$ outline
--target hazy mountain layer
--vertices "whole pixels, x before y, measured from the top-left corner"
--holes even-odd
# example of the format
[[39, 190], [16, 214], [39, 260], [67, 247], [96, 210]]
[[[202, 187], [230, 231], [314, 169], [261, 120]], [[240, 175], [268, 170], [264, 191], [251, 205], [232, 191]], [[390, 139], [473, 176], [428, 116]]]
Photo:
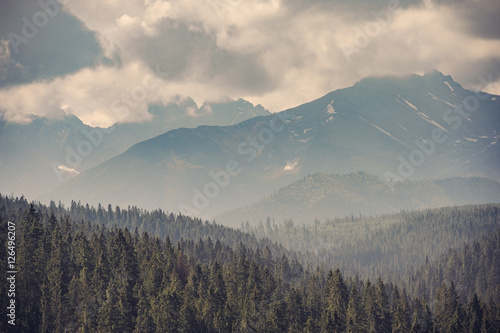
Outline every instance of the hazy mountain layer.
[[497, 96], [465, 90], [450, 77], [436, 71], [422, 76], [412, 75], [401, 77], [371, 78], [360, 81], [352, 87], [335, 91], [309, 103], [273, 115], [256, 117], [235, 125], [223, 127], [201, 126], [195, 129], [177, 129], [138, 144], [122, 154], [78, 176], [51, 195], [52, 199], [79, 198], [83, 201], [116, 203], [122, 205], [135, 204], [148, 208], [161, 208], [204, 217], [212, 217], [232, 209], [249, 205], [265, 197], [280, 188], [313, 173], [342, 174], [358, 171], [366, 171], [390, 181], [478, 175], [498, 180], [500, 160], [497, 129], [500, 122], [500, 101]]
[[429, 181], [401, 182], [394, 185], [375, 176], [363, 173], [352, 173], [341, 176], [337, 175], [315, 174], [311, 175], [280, 189], [264, 199], [258, 202], [246, 207], [227, 212], [215, 218], [218, 222], [228, 225], [239, 226], [241, 222], [249, 221], [253, 225], [270, 217], [278, 222], [291, 218], [296, 224], [311, 223], [316, 219], [322, 220], [329, 218], [357, 215], [373, 215], [394, 212], [401, 210], [412, 210], [456, 205], [500, 202], [500, 183], [479, 177], [465, 178], [453, 178], [441, 180]]
[[151, 120], [140, 123], [118, 123], [107, 129], [101, 128], [93, 128], [84, 124], [76, 117], [62, 114], [57, 117], [41, 117], [33, 116], [31, 122], [27, 124], [6, 123], [0, 119], [0, 190], [4, 193], [22, 194], [33, 197], [52, 191], [70, 178], [123, 152], [134, 144], [151, 138], [174, 128], [187, 127], [195, 127], [201, 125], [230, 125], [258, 115], [271, 114], [261, 106], [256, 106], [241, 99], [235, 101], [227, 98], [223, 101], [211, 103], [206, 102], [199, 108], [192, 99], [188, 98], [166, 105], [154, 105], [150, 107]]

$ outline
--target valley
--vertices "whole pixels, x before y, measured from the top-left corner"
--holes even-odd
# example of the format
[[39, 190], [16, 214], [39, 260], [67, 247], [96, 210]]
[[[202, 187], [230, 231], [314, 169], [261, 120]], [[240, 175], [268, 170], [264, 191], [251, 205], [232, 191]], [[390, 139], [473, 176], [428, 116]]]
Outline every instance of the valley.
[[500, 0], [290, 0], [130, 0], [124, 1], [2, 0], [0, 19], [0, 281], [0, 333], [500, 333]]

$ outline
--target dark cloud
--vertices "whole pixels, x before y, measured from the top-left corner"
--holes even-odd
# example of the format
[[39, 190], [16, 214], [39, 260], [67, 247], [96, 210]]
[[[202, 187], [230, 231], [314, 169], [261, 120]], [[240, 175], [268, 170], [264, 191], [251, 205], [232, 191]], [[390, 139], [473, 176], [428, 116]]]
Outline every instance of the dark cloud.
[[[494, 82], [500, 80], [500, 40], [499, 29], [500, 5], [498, 0], [286, 0], [204, 0], [158, 1], [128, 0], [124, 2], [91, 0], [68, 2], [68, 13], [60, 13], [20, 52], [11, 56], [3, 51], [8, 31], [21, 31], [23, 15], [30, 18], [39, 8], [35, 0], [30, 1], [0, 0], [5, 3], [0, 19], [1, 36], [5, 37], [0, 43], [0, 86], [64, 75], [48, 82], [22, 85], [0, 91], [3, 106], [11, 116], [32, 111], [34, 105], [40, 106], [40, 114], [53, 107], [63, 107], [94, 123], [117, 120], [109, 108], [117, 97], [129, 94], [151, 74], [161, 79], [158, 88], [150, 92], [141, 107], [131, 112], [130, 121], [145, 119], [147, 103], [165, 103], [174, 95], [190, 96], [199, 103], [225, 95], [244, 98], [263, 105], [273, 111], [279, 111], [311, 100], [333, 90], [346, 87], [367, 76], [420, 73], [436, 68], [469, 88], [477, 87], [479, 75]], [[103, 59], [103, 54], [120, 54], [117, 66], [92, 66]], [[499, 93], [500, 82], [489, 86], [490, 92]], [[98, 100], [100, 107], [93, 107]], [[85, 66], [93, 68], [77, 70]], [[221, 3], [229, 6], [216, 7]]]
[[463, 84], [468, 88], [473, 89], [478, 87], [482, 90], [484, 90], [486, 81], [489, 84], [496, 82], [500, 80], [500, 57], [497, 57], [486, 60], [478, 61], [471, 61], [467, 67], [457, 70], [453, 76], [453, 79]]
[[153, 71], [159, 66], [166, 75], [164, 79], [174, 81], [182, 81], [186, 79], [193, 79], [201, 83], [210, 83], [231, 90], [239, 90], [248, 93], [261, 93], [275, 88], [276, 82], [270, 75], [254, 54], [243, 55], [223, 49], [217, 46], [215, 36], [207, 33], [202, 29], [194, 29], [181, 22], [176, 22], [166, 19], [159, 29], [162, 33], [153, 37], [142, 36], [131, 41], [131, 45], [135, 45], [134, 49], [129, 47], [129, 52], [136, 52], [138, 57], [147, 63]]
[[373, 15], [381, 11], [387, 10], [390, 7], [403, 9], [415, 6], [420, 6], [424, 0], [373, 0], [369, 1], [363, 0], [315, 0], [311, 1], [299, 0], [292, 0], [290, 1], [284, 1], [283, 5], [291, 11], [294, 12], [301, 12], [313, 8], [318, 9], [322, 9], [323, 11], [330, 12], [334, 15], [339, 15], [357, 21], [363, 21], [369, 19], [373, 19]]
[[435, 0], [436, 3], [450, 7], [450, 9], [458, 13], [460, 18], [465, 20], [469, 32], [483, 38], [500, 39], [500, 2], [497, 0], [484, 0], [480, 1], [474, 0]]
[[[0, 40], [9, 41], [10, 59], [0, 63], [2, 75], [0, 79], [0, 88], [34, 81], [42, 79], [47, 79], [75, 72], [84, 67], [92, 66], [100, 62], [104, 63], [112, 61], [104, 57], [95, 34], [87, 29], [78, 19], [62, 10], [61, 6], [55, 7], [56, 2], [52, 0], [48, 13], [35, 1], [1, 0], [2, 10], [0, 14]], [[34, 31], [26, 28], [30, 23], [37, 29]], [[36, 19], [38, 24], [33, 24]], [[46, 3], [51, 1], [42, 1]]]

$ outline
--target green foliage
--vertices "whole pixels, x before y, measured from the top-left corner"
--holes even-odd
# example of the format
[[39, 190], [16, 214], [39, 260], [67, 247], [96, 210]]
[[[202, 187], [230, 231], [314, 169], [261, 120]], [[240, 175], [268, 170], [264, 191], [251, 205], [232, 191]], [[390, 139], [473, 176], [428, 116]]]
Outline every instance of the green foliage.
[[403, 280], [408, 289], [416, 296], [428, 300], [434, 298], [443, 284], [452, 281], [455, 287], [457, 295], [464, 305], [467, 299], [471, 299], [476, 294], [485, 298], [492, 297], [496, 302], [500, 302], [499, 281], [496, 277], [500, 275], [500, 263], [499, 259], [500, 253], [500, 230], [496, 230], [488, 235], [483, 237], [471, 243], [466, 243], [462, 247], [454, 249], [450, 249], [444, 253], [433, 263], [427, 262], [422, 266], [407, 273]]
[[[435, 261], [428, 261], [403, 279], [399, 286], [378, 277], [377, 283], [344, 276], [340, 269], [331, 270], [323, 265], [309, 269], [298, 262], [305, 258], [296, 252], [274, 251], [281, 248], [267, 241], [262, 249], [254, 236], [235, 233], [244, 241], [231, 246], [207, 236], [196, 240], [179, 238], [174, 244], [168, 234], [162, 239], [144, 232], [130, 233], [127, 228], [110, 227], [74, 221], [69, 217], [57, 217], [57, 211], [40, 205], [40, 211], [22, 201], [1, 198], [0, 205], [0, 226], [5, 228], [7, 220], [15, 221], [19, 229], [18, 266], [19, 327], [22, 332], [327, 332], [494, 332], [499, 330], [498, 284], [496, 278], [499, 268], [496, 259], [500, 245], [500, 230], [459, 249], [452, 249]], [[481, 209], [450, 210], [468, 217], [478, 215], [488, 222], [496, 206], [486, 206]], [[214, 230], [223, 231], [227, 229], [209, 224], [200, 224], [198, 234], [213, 235]], [[451, 278], [461, 283], [468, 281], [473, 294], [469, 297], [462, 292], [462, 284], [444, 282]], [[424, 213], [428, 219], [439, 216], [439, 210]], [[111, 215], [115, 218], [129, 214], [122, 210]], [[436, 283], [441, 283], [435, 292], [426, 292]], [[101, 219], [111, 212], [100, 209]], [[482, 286], [480, 277], [485, 276], [487, 281]], [[482, 293], [476, 293], [475, 286], [482, 289]], [[289, 226], [288, 231], [300, 230]]]
[[[276, 224], [269, 220], [264, 224], [253, 227], [249, 230], [257, 239], [270, 240], [301, 253], [302, 264], [312, 267], [318, 265], [328, 267], [340, 267], [343, 272], [375, 280], [379, 275], [398, 283], [402, 282], [400, 277], [413, 268], [424, 264], [426, 259], [433, 260], [450, 248], [459, 248], [466, 242], [471, 242], [500, 228], [500, 205], [492, 204], [442, 208], [400, 213], [373, 217], [355, 216], [328, 220], [324, 223], [318, 222], [310, 226], [293, 227], [291, 222]], [[486, 295], [487, 280], [496, 285], [500, 275], [496, 272], [488, 272], [478, 281], [481, 295]], [[470, 278], [473, 285], [474, 268], [462, 278]], [[500, 263], [500, 256], [496, 256], [496, 268]], [[458, 277], [451, 275], [447, 277], [450, 281]], [[471, 297], [473, 293], [468, 293], [466, 297]], [[464, 257], [461, 261], [469, 261]]]

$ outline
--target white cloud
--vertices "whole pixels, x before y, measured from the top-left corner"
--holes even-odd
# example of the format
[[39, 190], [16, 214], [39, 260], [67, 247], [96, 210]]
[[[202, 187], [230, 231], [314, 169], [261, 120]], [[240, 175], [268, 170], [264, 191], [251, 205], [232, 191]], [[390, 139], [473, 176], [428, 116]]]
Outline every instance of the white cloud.
[[[343, 2], [315, 2], [267, 0], [194, 0], [172, 1], [149, 0], [68, 1], [68, 10], [99, 36], [101, 46], [109, 57], [118, 52], [122, 63], [120, 67], [95, 67], [53, 80], [12, 87], [0, 91], [1, 106], [12, 118], [24, 113], [42, 113], [65, 106], [65, 111], [74, 113], [87, 123], [104, 125], [121, 120], [110, 105], [124, 94], [128, 94], [159, 65], [167, 72], [160, 86], [147, 94], [146, 98], [126, 116], [125, 121], [140, 121], [148, 118], [147, 103], [170, 100], [176, 94], [192, 97], [199, 105], [206, 99], [216, 99], [222, 96], [241, 97], [263, 105], [273, 111], [279, 111], [316, 98], [330, 91], [348, 86], [365, 76], [386, 74], [421, 73], [436, 68], [470, 87], [477, 83], [477, 76], [493, 72], [493, 82], [486, 88], [499, 94], [500, 60], [500, 39], [479, 35], [478, 29], [471, 29], [471, 21], [452, 0], [443, 5], [428, 1], [408, 6], [388, 1], [371, 2], [364, 8], [359, 3]], [[347, 60], [342, 45], [354, 45], [357, 49]], [[494, 0], [486, 0], [491, 5], [482, 7], [491, 10]], [[361, 38], [359, 33], [368, 35], [368, 39]]]
[[74, 74], [50, 81], [37, 82], [20, 86], [16, 86], [0, 91], [0, 100], [2, 100], [2, 107], [6, 112], [6, 118], [10, 120], [21, 119], [21, 115], [34, 114], [44, 114], [61, 110], [78, 116], [83, 122], [95, 126], [109, 126], [115, 122], [141, 121], [149, 118], [147, 107], [148, 103], [161, 102], [167, 103], [174, 93], [168, 94], [160, 79], [146, 67], [136, 62], [121, 68], [105, 67], [101, 66], [93, 69], [84, 69]]

